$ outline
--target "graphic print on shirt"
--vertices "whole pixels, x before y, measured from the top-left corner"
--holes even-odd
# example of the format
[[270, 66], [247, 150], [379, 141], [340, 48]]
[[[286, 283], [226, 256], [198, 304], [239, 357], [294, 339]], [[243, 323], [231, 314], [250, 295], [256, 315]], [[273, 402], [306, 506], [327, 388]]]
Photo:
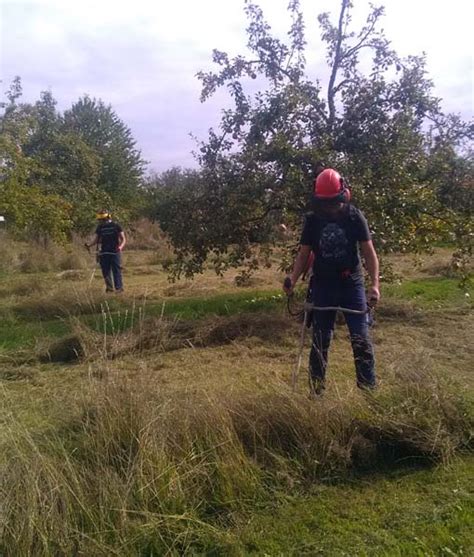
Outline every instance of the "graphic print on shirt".
[[319, 254], [325, 259], [335, 262], [343, 262], [348, 255], [348, 241], [345, 230], [336, 223], [329, 223], [322, 229], [319, 244]]

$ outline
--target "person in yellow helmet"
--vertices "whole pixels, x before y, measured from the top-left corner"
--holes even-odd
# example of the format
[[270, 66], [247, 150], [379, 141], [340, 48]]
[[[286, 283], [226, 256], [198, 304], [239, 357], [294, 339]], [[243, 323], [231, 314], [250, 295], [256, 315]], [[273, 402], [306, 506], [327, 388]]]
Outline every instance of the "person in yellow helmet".
[[88, 249], [96, 244], [98, 257], [106, 287], [106, 292], [123, 292], [123, 285], [121, 263], [121, 253], [126, 243], [125, 235], [121, 226], [112, 220], [112, 216], [108, 210], [104, 209], [97, 212], [96, 217], [98, 224], [95, 233], [95, 239], [89, 244], [85, 244]]

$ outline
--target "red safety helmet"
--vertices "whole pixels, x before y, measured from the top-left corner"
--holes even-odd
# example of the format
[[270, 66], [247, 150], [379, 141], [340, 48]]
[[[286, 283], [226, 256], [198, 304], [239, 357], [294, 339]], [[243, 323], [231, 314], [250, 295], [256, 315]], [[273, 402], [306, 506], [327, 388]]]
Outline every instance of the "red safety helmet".
[[349, 202], [350, 198], [350, 190], [346, 182], [336, 170], [328, 168], [319, 173], [315, 181], [313, 194], [316, 202]]

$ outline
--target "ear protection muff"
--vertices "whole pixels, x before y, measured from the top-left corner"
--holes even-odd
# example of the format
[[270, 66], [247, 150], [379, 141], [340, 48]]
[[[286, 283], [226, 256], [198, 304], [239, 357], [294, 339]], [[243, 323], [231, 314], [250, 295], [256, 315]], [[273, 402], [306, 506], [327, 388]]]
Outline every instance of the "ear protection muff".
[[341, 193], [339, 194], [342, 198], [341, 201], [345, 203], [349, 202], [351, 198], [351, 191], [349, 182], [343, 177], [341, 177]]

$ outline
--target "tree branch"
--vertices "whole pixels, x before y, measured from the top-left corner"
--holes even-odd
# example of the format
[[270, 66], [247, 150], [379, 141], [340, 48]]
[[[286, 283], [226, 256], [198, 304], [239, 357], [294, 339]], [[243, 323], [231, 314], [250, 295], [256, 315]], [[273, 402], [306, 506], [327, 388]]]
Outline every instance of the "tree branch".
[[331, 130], [334, 122], [336, 109], [335, 106], [335, 96], [334, 85], [340, 65], [341, 60], [342, 30], [345, 12], [349, 3], [349, 0], [342, 0], [338, 26], [338, 32], [334, 55], [334, 60], [333, 64], [327, 92], [329, 112], [328, 120], [328, 124]]
[[341, 88], [349, 83], [357, 83], [357, 80], [353, 78], [349, 78], [341, 81], [338, 85], [333, 88], [334, 94], [336, 94]]
[[[362, 47], [367, 39], [371, 34], [375, 27], [376, 21], [377, 23], [377, 18], [374, 18], [372, 24], [358, 44], [351, 48], [341, 56], [341, 60], [347, 58], [349, 58]], [[365, 45], [368, 46], [370, 45]]]

